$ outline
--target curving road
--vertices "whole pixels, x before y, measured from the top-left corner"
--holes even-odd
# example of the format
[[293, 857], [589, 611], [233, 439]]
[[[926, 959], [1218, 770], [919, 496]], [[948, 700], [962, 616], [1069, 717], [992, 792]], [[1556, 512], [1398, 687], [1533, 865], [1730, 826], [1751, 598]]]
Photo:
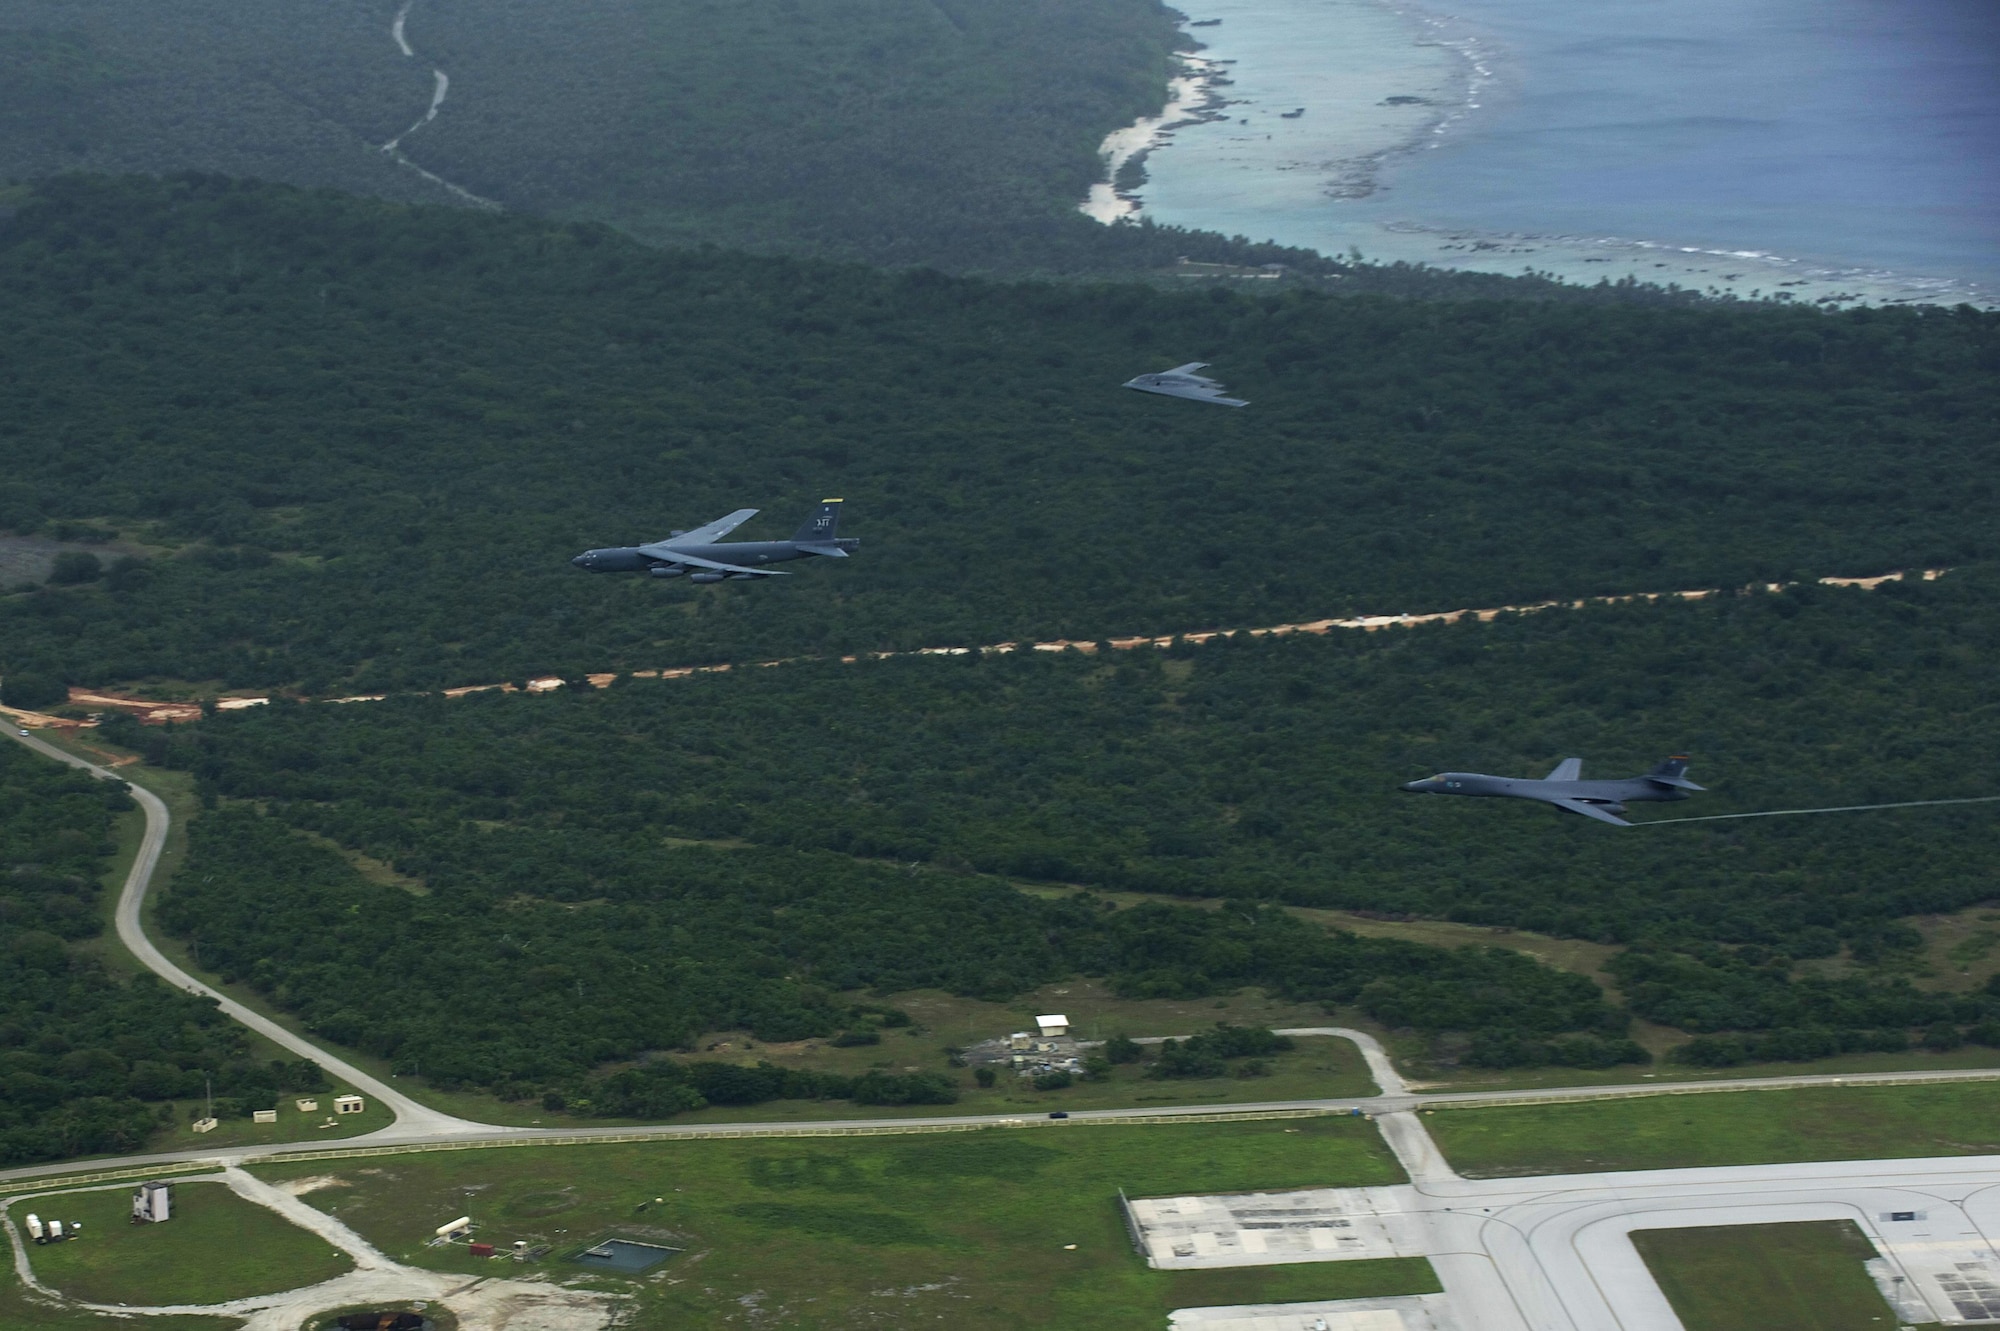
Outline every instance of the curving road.
[[179, 989], [216, 1000], [225, 1014], [299, 1056], [314, 1061], [344, 1083], [388, 1106], [396, 1114], [396, 1124], [354, 1141], [455, 1138], [467, 1134], [505, 1131], [490, 1125], [464, 1120], [433, 1110], [191, 976], [160, 952], [144, 932], [143, 913], [145, 898], [165, 846], [171, 823], [167, 808], [157, 795], [115, 773], [34, 737], [15, 734], [10, 736], [31, 749], [103, 779], [124, 782], [145, 814], [145, 832], [117, 902], [115, 923], [118, 939], [143, 965]]

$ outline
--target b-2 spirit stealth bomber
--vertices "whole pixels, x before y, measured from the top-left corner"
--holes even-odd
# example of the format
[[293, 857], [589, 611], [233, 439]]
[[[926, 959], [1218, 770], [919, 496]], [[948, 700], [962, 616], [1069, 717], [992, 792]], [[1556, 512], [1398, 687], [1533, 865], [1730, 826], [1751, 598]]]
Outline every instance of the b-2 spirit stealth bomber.
[[1161, 372], [1140, 375], [1122, 384], [1124, 388], [1239, 408], [1250, 404], [1245, 400], [1224, 396], [1224, 386], [1216, 380], [1194, 373], [1209, 366], [1204, 362], [1192, 362]]
[[721, 542], [721, 538], [759, 512], [755, 509], [742, 509], [697, 529], [673, 532], [662, 541], [637, 546], [594, 549], [572, 558], [572, 564], [589, 572], [643, 572], [660, 579], [686, 576], [692, 584], [788, 575], [783, 571], [761, 566], [815, 556], [846, 558], [860, 543], [858, 539], [837, 537], [841, 498], [824, 500], [789, 541]]
[[1575, 813], [1621, 827], [1633, 825], [1618, 817], [1629, 802], [1676, 801], [1705, 788], [1687, 779], [1688, 758], [1674, 755], [1643, 776], [1615, 780], [1587, 781], [1581, 779], [1582, 759], [1567, 758], [1543, 780], [1519, 779], [1452, 771], [1401, 785], [1400, 790], [1413, 793], [1512, 797], [1538, 800]]

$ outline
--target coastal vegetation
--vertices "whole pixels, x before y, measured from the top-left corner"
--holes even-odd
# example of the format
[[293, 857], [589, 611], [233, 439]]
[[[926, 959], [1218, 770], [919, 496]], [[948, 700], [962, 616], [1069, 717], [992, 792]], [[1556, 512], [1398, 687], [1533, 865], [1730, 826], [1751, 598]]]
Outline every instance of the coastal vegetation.
[[[139, 680], [332, 694], [883, 648], [1150, 632], [1849, 573], [1990, 557], [2000, 504], [1979, 422], [1990, 409], [1997, 317], [1973, 312], [1463, 303], [995, 283], [707, 251], [651, 252], [604, 229], [391, 205], [208, 178], [47, 181], [0, 227], [2, 527], [17, 534], [80, 522], [124, 538], [93, 579], [0, 594], [0, 668], [78, 685]], [[753, 503], [779, 531], [822, 494], [843, 494], [861, 557], [763, 585], [694, 589], [580, 574], [566, 558], [588, 545], [644, 539]], [[1254, 407], [1230, 413], [1118, 391], [1134, 371], [1208, 356]]]
[[[888, 3], [677, 0], [568, 7], [427, 0], [402, 9], [406, 56], [390, 33], [396, 6], [275, 0], [248, 10], [212, 0], [187, 0], [167, 10], [136, 0], [105, 0], [53, 14], [0, 14], [0, 182], [79, 172], [160, 174], [192, 170], [446, 206], [483, 199], [513, 211], [607, 223], [654, 244], [703, 244], [997, 273], [1134, 271], [1171, 266], [1179, 256], [1332, 270], [1318, 255], [1178, 229], [1099, 226], [1075, 210], [1103, 169], [1096, 149], [1107, 132], [1160, 109], [1182, 34], [1160, 0], [892, 0]], [[441, 113], [420, 125], [434, 96], [434, 69], [450, 78]], [[1389, 280], [1422, 287], [1425, 277], [1401, 272]]]

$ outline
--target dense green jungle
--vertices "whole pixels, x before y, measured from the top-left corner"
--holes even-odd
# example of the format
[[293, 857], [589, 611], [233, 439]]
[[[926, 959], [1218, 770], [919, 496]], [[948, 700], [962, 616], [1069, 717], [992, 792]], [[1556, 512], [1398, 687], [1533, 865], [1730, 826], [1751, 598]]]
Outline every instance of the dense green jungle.
[[[1710, 795], [1634, 813], [1642, 819], [1953, 797], [2000, 759], [2000, 618], [1991, 566], [1921, 582], [1601, 607], [1367, 634], [1251, 639], [1104, 655], [1020, 653], [813, 664], [532, 695], [410, 696], [368, 705], [274, 704], [167, 731], [118, 722], [106, 736], [194, 774], [218, 810], [195, 825], [194, 855], [161, 916], [228, 977], [255, 985], [332, 1037], [519, 1094], [556, 1075], [742, 1025], [772, 1040], [840, 1030], [833, 991], [933, 987], [999, 999], [1080, 970], [1135, 996], [1195, 997], [1252, 983], [1437, 1036], [1475, 1065], [1642, 1059], [1589, 982], [1490, 948], [1450, 951], [1318, 930], [1268, 906], [1280, 902], [1520, 927], [1628, 945], [1608, 964], [1631, 1013], [1697, 1033], [1752, 1032], [1764, 1058], [2000, 1038], [2000, 988], [1950, 995], [1910, 983], [1911, 916], [1992, 900], [1992, 805], [1611, 829], [1534, 804], [1402, 796], [1396, 782], [1444, 768], [1526, 774], [1581, 753], [1602, 777], [1643, 770], [1671, 748], [1693, 753]], [[1088, 891], [1057, 901], [1015, 892], [999, 876], [1234, 899], [1218, 913], [1152, 904], [1115, 912]], [[364, 965], [423, 968], [424, 989], [357, 995], [337, 977]], [[379, 886], [310, 835], [391, 863], [411, 884]], [[1734, 1062], [1744, 1045], [1706, 1041], [1693, 1061]]]
[[[38, 186], [0, 226], [1, 529], [105, 538], [99, 568], [0, 594], [0, 673], [65, 684], [155, 680], [321, 694], [852, 650], [1154, 632], [1887, 569], [1990, 558], [1997, 530], [1992, 428], [2000, 317], [1974, 311], [1673, 307], [1165, 293], [1138, 286], [1008, 284], [713, 251], [650, 251], [609, 231], [192, 177], [166, 181], [66, 178]], [[861, 556], [762, 585], [697, 589], [580, 573], [566, 557], [588, 546], [653, 538], [749, 504], [769, 513], [740, 534], [784, 533], [823, 494], [843, 495]], [[1254, 406], [1230, 412], [1119, 390], [1135, 371], [1205, 358]]]
[[[263, 0], [249, 5], [210, 0], [0, 0], [0, 181], [72, 173], [211, 172], [439, 205], [478, 206], [606, 222], [654, 243], [699, 243], [998, 273], [1140, 271], [1172, 265], [1178, 256], [1243, 263], [1283, 261], [1308, 274], [1337, 271], [1318, 255], [1178, 229], [1097, 225], [1074, 211], [1102, 170], [1096, 149], [1106, 133], [1164, 105], [1177, 17], [1157, 0], [619, 0], [577, 7], [488, 0]], [[1447, 291], [1504, 288], [1508, 282], [1383, 271], [1359, 278]], [[448, 99], [429, 122], [434, 68], [449, 75]], [[413, 56], [404, 56], [390, 29], [400, 10]]]
[[0, 1166], [142, 1148], [171, 1112], [171, 1100], [201, 1098], [212, 1083], [223, 1113], [271, 1106], [281, 1089], [317, 1089], [325, 1085], [322, 1071], [310, 1063], [261, 1065], [248, 1057], [245, 1032], [208, 1001], [172, 989], [150, 974], [131, 976], [107, 968], [89, 945], [106, 931], [100, 881], [114, 852], [113, 819], [134, 805], [122, 785], [97, 780], [9, 743], [0, 743]]

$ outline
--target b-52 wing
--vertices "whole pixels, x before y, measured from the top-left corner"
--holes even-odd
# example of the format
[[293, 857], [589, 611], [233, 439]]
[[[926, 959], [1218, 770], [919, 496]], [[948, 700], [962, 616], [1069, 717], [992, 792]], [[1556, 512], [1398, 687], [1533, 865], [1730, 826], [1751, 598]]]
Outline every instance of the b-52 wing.
[[1585, 800], [1564, 798], [1555, 798], [1544, 800], [1559, 808], [1617, 826], [1628, 827], [1632, 825], [1626, 821]]
[[790, 576], [787, 571], [751, 567], [731, 564], [694, 556], [669, 543], [660, 543], [652, 545], [637, 547], [640, 553], [663, 561], [733, 574], [760, 576]]
[[708, 544], [719, 540], [758, 513], [758, 509], [741, 509], [697, 529], [679, 533], [658, 544], [663, 546], [669, 543], [695, 545]]

